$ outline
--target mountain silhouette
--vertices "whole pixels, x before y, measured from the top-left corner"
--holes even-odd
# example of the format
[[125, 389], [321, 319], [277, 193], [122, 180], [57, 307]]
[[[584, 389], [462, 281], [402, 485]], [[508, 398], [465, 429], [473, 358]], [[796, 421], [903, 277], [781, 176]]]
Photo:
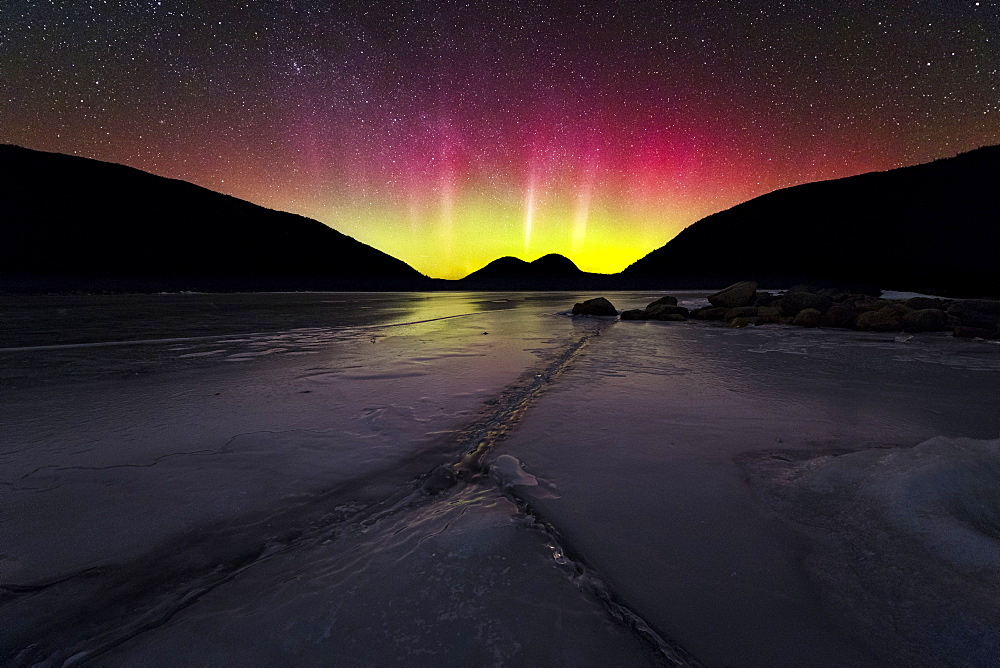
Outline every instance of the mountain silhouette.
[[487, 290], [576, 290], [606, 285], [609, 279], [607, 275], [583, 272], [570, 259], [558, 254], [548, 254], [530, 262], [507, 256], [493, 261], [482, 268], [455, 282], [458, 289]]
[[709, 288], [751, 278], [766, 287], [785, 287], [794, 283], [860, 284], [957, 296], [1000, 296], [1000, 187], [1000, 146], [987, 147], [925, 164], [781, 189], [704, 218], [617, 275], [586, 273], [563, 255], [551, 254], [529, 262], [506, 256], [457, 281], [429, 279], [405, 263], [311, 219], [266, 208], [181, 181], [164, 178], [121, 165], [0, 144], [0, 165], [4, 174], [0, 210], [0, 291], [314, 290], [560, 290]]
[[269, 209], [178, 180], [168, 179], [121, 165], [67, 155], [42, 152], [11, 145], [0, 145], [0, 170], [4, 175], [0, 210], [0, 289], [29, 291], [72, 290], [87, 291], [373, 289], [423, 289], [432, 282], [405, 263], [311, 219]]
[[1000, 146], [993, 146], [914, 166], [791, 187], [767, 194], [707, 217], [689, 226], [670, 242], [629, 266], [619, 275], [621, 287], [709, 287], [750, 279], [778, 288], [797, 282], [871, 284], [886, 288], [968, 296], [1000, 296], [1000, 154]]

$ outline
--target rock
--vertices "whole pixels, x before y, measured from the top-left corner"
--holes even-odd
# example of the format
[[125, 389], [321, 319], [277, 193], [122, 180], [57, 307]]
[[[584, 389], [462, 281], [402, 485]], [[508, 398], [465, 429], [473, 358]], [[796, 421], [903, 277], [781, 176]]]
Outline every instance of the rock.
[[729, 323], [729, 327], [742, 328], [751, 325], [758, 326], [756, 325], [764, 324], [761, 318], [753, 317], [739, 317], [732, 319]]
[[780, 324], [782, 317], [781, 309], [774, 306], [757, 307], [757, 314], [760, 324]]
[[910, 310], [900, 304], [890, 304], [877, 311], [867, 311], [860, 314], [857, 319], [856, 326], [858, 330], [867, 331], [885, 332], [892, 331], [901, 331], [904, 325], [903, 321], [905, 314]]
[[758, 317], [758, 308], [753, 306], [745, 306], [743, 307], [731, 308], [726, 311], [724, 318], [726, 320], [731, 320], [738, 317], [747, 318]]
[[852, 305], [845, 303], [834, 303], [828, 310], [821, 321], [821, 325], [828, 327], [839, 328], [852, 328], [856, 325], [857, 313], [855, 309]]
[[665, 296], [647, 305], [646, 309], [649, 310], [656, 306], [663, 305], [673, 306], [677, 306], [678, 302], [677, 298], [672, 296]]
[[755, 306], [769, 306], [775, 302], [779, 298], [768, 292], [763, 292], [757, 291], [754, 303]]
[[678, 320], [672, 316], [681, 316], [681, 320], [686, 320], [689, 313], [688, 309], [684, 307], [662, 304], [646, 309], [646, 316], [648, 319], [661, 320]]
[[796, 326], [807, 327], [815, 327], [819, 325], [822, 317], [822, 315], [820, 311], [814, 308], [806, 308], [799, 311], [794, 317], [791, 323]]
[[572, 315], [601, 316], [617, 316], [618, 313], [614, 306], [606, 298], [600, 297], [575, 304], [572, 311]]
[[690, 312], [690, 317], [701, 320], [714, 321], [723, 320], [728, 309], [721, 307], [703, 307], [705, 308], [696, 309]]
[[859, 302], [873, 299], [871, 296], [863, 294], [855, 293], [848, 293], [842, 301], [842, 303], [852, 304], [853, 305]]
[[962, 338], [1000, 339], [1000, 330], [976, 327], [959, 326], [954, 328], [953, 332], [953, 336]]
[[457, 483], [457, 476], [451, 468], [442, 464], [433, 470], [423, 479], [422, 488], [428, 493], [434, 495], [451, 488]]
[[995, 329], [1000, 326], [1000, 300], [971, 299], [958, 301], [950, 305], [947, 310], [948, 315], [957, 316], [963, 326], [990, 329]]
[[781, 300], [781, 309], [785, 316], [793, 316], [802, 310], [807, 309], [814, 309], [824, 314], [833, 304], [833, 300], [829, 297], [812, 293], [804, 292], [789, 292], [784, 295]]
[[914, 297], [901, 302], [910, 308], [918, 310], [931, 309], [946, 309], [949, 303], [947, 300], [925, 297]]
[[1000, 300], [984, 299], [965, 299], [955, 301], [948, 310], [955, 313], [970, 312], [987, 313], [995, 315], [1000, 315]]
[[780, 318], [782, 314], [780, 307], [770, 306], [757, 307], [757, 316], [765, 318]]
[[751, 305], [754, 301], [756, 294], [757, 283], [752, 281], [746, 281], [734, 284], [708, 297], [709, 302], [714, 306], [719, 307], [733, 308]]
[[634, 309], [623, 311], [620, 316], [621, 320], [644, 320], [648, 319], [648, 314], [646, 310], [642, 309]]
[[948, 318], [944, 311], [936, 308], [927, 308], [910, 311], [903, 316], [904, 331], [911, 332], [941, 331], [947, 328], [948, 322]]
[[854, 307], [857, 311], [861, 312], [878, 311], [891, 303], [888, 300], [865, 298], [854, 302]]
[[888, 305], [879, 310], [886, 311], [890, 311], [898, 314], [901, 318], [914, 310], [899, 302], [888, 302]]

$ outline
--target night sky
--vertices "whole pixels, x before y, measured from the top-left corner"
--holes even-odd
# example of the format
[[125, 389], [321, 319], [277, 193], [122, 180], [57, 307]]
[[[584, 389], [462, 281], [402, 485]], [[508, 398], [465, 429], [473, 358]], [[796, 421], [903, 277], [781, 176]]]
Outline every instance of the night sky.
[[588, 271], [617, 272], [703, 216], [783, 186], [927, 161], [1000, 141], [1000, 0], [633, 2], [284, 2], [4, 0], [0, 5], [0, 142], [114, 161], [225, 192], [260, 204], [317, 218], [436, 277], [457, 278], [504, 254], [531, 260], [551, 251], [566, 254]]

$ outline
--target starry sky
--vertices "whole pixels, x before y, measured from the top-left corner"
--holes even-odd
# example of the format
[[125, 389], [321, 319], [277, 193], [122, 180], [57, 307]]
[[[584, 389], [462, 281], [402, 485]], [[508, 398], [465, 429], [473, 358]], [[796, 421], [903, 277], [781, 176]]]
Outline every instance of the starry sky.
[[262, 0], [246, 3], [211, 0], [4, 0], [0, 5], [0, 142], [118, 162], [318, 219], [435, 277], [458, 278], [505, 254], [531, 260], [549, 252], [564, 253], [587, 271], [617, 272], [703, 216], [783, 186], [924, 162], [1000, 141], [1000, 0], [812, 1], [688, 0], [413, 2]]

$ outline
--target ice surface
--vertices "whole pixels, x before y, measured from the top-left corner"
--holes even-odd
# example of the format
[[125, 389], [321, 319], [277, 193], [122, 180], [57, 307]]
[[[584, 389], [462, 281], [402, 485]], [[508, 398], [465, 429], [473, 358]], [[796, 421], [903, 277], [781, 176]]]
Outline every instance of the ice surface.
[[[37, 314], [25, 302], [2, 335], [9, 346], [0, 353], [4, 390], [0, 429], [0, 651], [5, 663], [90, 661], [169, 620], [182, 621], [203, 597], [237, 579], [247, 592], [259, 592], [265, 566], [313, 549], [316, 535], [360, 531], [386, 526], [376, 510], [412, 492], [414, 482], [433, 467], [460, 459], [468, 445], [464, 430], [492, 415], [520, 385], [530, 386], [568, 348], [592, 332], [594, 323], [554, 315], [571, 296], [518, 295], [502, 303], [476, 295], [338, 296], [343, 317], [325, 307], [330, 296], [294, 297], [290, 306], [281, 294], [164, 296], [165, 305], [113, 297], [39, 298]], [[650, 657], [649, 645], [608, 614], [600, 601], [581, 592], [553, 560], [545, 535], [513, 521], [518, 511], [510, 502], [454, 499], [439, 498], [452, 515], [433, 505], [402, 523], [416, 545], [434, 546], [455, 522], [497, 512], [524, 536], [483, 547], [492, 563], [529, 562], [531, 575], [518, 574], [522, 595], [544, 592], [543, 600], [518, 599], [505, 567], [489, 568], [474, 582], [472, 566], [455, 566], [440, 575], [440, 599], [419, 597], [424, 609], [459, 616], [456, 622], [416, 617], [395, 598], [427, 579], [418, 573], [439, 568], [431, 552], [422, 572], [405, 563], [410, 548], [390, 559], [392, 532], [366, 555], [335, 541], [340, 558], [371, 562], [364, 576], [376, 588], [358, 599], [336, 588], [348, 603], [332, 638], [317, 653], [354, 643], [354, 664], [366, 657], [407, 658], [403, 647], [374, 652], [389, 632], [419, 636], [442, 657], [472, 656], [510, 663], [526, 655], [570, 662], [621, 652], [639, 662]], [[221, 610], [208, 654], [266, 664], [270, 655], [313, 661], [324, 655], [289, 649], [308, 645], [305, 624], [238, 650], [241, 621]], [[281, 602], [261, 609], [261, 627], [275, 626], [284, 607], [321, 610], [329, 606], [313, 592], [295, 589]], [[463, 617], [459, 591], [496, 583], [502, 592], [481, 591], [482, 605], [469, 600]], [[46, 309], [53, 302], [81, 312], [81, 327], [62, 336], [52, 323], [70, 324], [62, 306]], [[460, 534], [477, 543], [500, 528], [485, 519], [485, 527]], [[525, 628], [550, 624], [545, 643], [527, 640]], [[172, 656], [193, 639], [174, 636], [161, 656]], [[227, 317], [208, 326], [203, 321], [217, 306]]]
[[[627, 323], [606, 330], [501, 447], [550, 484], [547, 488], [523, 488], [516, 492], [562, 533], [571, 548], [604, 577], [630, 607], [709, 665], [877, 665], [901, 656], [920, 665], [976, 658], [976, 648], [969, 644], [917, 660], [897, 643], [870, 637], [849, 614], [835, 611], [801, 561], [813, 540], [760, 499], [737, 461], [749, 452], [769, 452], [775, 449], [809, 452], [913, 445], [939, 434], [994, 439], [1000, 432], [1000, 360], [993, 349], [933, 335], [898, 344], [889, 336], [768, 326], [741, 330], [672, 323]], [[991, 589], [989, 596], [1000, 600], [1000, 590]], [[855, 614], [866, 614], [860, 599]]]
[[[1000, 349], [931, 333], [898, 342], [890, 335], [767, 326], [735, 330], [699, 323], [622, 322], [558, 315], [590, 293], [402, 295], [184, 295], [16, 298], [6, 303], [0, 342], [0, 653], [3, 663], [202, 664], [634, 665], [642, 662], [771, 665], [979, 663], [999, 632], [989, 621], [1000, 598], [996, 578], [995, 440], [1000, 433]], [[619, 310], [644, 306], [662, 293], [607, 294]], [[894, 561], [850, 560], [865, 551], [903, 555]], [[874, 614], [916, 631], [899, 634], [869, 620]], [[700, 304], [706, 293], [679, 293], [684, 305]], [[932, 602], [955, 616], [936, 625]]]
[[168, 655], [178, 665], [198, 664], [469, 665], [651, 665], [648, 648], [573, 586], [572, 571], [555, 564], [542, 537], [525, 525], [516, 507], [499, 493], [469, 487], [438, 503], [403, 511], [369, 528], [349, 526], [335, 540], [321, 539], [289, 553], [276, 555], [258, 566], [251, 577], [240, 578], [212, 591], [192, 610], [155, 633], [142, 635], [101, 658], [112, 664], [155, 665]]

